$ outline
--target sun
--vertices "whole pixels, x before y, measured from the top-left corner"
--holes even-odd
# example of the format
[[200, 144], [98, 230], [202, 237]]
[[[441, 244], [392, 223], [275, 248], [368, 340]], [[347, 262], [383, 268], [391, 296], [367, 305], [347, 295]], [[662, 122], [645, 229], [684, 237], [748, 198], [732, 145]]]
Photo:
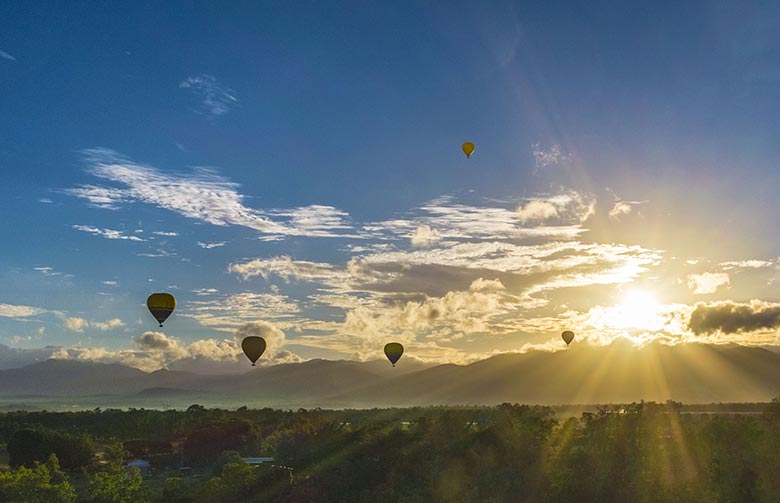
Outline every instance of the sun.
[[660, 311], [662, 307], [652, 293], [644, 290], [628, 290], [623, 296], [621, 301], [610, 309], [610, 325], [616, 328], [623, 329], [636, 329], [650, 331], [654, 331], [661, 330], [665, 324], [665, 320]]

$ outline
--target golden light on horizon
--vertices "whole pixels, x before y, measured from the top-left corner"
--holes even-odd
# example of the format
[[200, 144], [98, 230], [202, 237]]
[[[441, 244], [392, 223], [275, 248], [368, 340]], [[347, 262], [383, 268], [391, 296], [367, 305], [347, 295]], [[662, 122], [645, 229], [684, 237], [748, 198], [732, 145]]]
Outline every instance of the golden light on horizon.
[[655, 296], [650, 292], [643, 290], [630, 290], [625, 293], [621, 302], [616, 307], [613, 317], [614, 317], [613, 324], [618, 328], [635, 328], [653, 331], [660, 330], [664, 325], [664, 320], [659, 314], [660, 306]]
[[660, 304], [654, 294], [646, 290], [632, 289], [624, 292], [618, 303], [611, 306], [595, 308], [590, 311], [590, 322], [596, 330], [605, 330], [611, 332], [625, 332], [623, 336], [628, 336], [632, 332], [655, 332], [663, 329], [667, 322], [666, 310], [664, 305]]

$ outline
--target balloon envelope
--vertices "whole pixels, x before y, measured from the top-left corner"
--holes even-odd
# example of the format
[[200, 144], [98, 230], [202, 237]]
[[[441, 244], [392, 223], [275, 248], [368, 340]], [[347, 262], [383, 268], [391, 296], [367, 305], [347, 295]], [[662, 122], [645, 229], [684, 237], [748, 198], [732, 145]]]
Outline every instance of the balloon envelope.
[[166, 293], [152, 293], [147, 300], [147, 307], [156, 320], [159, 322], [159, 326], [162, 327], [165, 320], [169, 317], [176, 307], [176, 301], [172, 294]]
[[404, 348], [402, 344], [396, 342], [392, 342], [385, 345], [384, 350], [386, 356], [391, 363], [392, 363], [394, 367], [396, 363], [400, 358], [404, 352]]
[[573, 341], [575, 334], [571, 331], [564, 331], [561, 335], [562, 338], [567, 345], [567, 346]]
[[463, 151], [467, 157], [468, 158], [473, 153], [475, 149], [475, 145], [473, 143], [469, 142], [465, 142], [464, 144], [463, 142], [462, 149]]
[[263, 354], [266, 348], [266, 343], [264, 339], [258, 336], [248, 336], [242, 340], [242, 348], [245, 354], [252, 363], [252, 366], [256, 366], [256, 362]]

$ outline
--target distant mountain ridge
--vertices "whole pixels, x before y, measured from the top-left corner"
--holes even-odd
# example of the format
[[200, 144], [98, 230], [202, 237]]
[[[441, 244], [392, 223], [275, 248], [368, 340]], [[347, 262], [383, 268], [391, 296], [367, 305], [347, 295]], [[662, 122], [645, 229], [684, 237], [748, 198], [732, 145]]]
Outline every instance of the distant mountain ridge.
[[407, 359], [394, 368], [386, 362], [365, 362], [318, 360], [253, 368], [244, 374], [222, 375], [202, 375], [178, 371], [160, 370], [150, 373], [117, 364], [105, 364], [68, 360], [49, 360], [19, 368], [0, 371], [0, 393], [3, 397], [22, 396], [78, 397], [99, 395], [155, 399], [198, 398], [199, 394], [211, 401], [273, 407], [352, 407], [473, 404], [493, 404], [505, 402], [552, 404], [629, 402], [643, 400], [663, 401], [669, 399], [692, 403], [767, 401], [780, 394], [780, 354], [763, 348], [693, 344], [666, 346], [655, 344], [639, 349], [615, 342], [612, 346], [596, 347], [575, 344], [564, 351], [499, 355], [467, 365], [448, 364], [429, 366]]

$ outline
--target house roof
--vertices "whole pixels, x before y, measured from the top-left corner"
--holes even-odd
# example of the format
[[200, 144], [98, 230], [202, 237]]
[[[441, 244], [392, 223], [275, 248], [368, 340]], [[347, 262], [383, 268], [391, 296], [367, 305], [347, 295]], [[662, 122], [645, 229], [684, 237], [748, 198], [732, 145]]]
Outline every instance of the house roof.
[[247, 458], [242, 458], [246, 463], [251, 464], [259, 464], [269, 462], [273, 462], [274, 458], [272, 457], [245, 457]]

